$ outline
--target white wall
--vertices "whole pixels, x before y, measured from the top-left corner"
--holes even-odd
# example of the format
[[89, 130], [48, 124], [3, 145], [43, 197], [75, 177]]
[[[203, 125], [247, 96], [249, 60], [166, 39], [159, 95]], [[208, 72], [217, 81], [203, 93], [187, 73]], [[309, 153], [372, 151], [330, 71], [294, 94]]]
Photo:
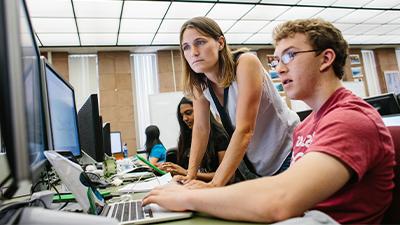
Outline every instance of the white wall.
[[183, 92], [167, 92], [153, 95], [149, 95], [149, 99], [150, 117], [151, 125], [156, 125], [160, 130], [160, 139], [163, 143], [166, 148], [176, 147], [179, 133], [179, 124], [176, 117], [177, 106], [183, 96]]

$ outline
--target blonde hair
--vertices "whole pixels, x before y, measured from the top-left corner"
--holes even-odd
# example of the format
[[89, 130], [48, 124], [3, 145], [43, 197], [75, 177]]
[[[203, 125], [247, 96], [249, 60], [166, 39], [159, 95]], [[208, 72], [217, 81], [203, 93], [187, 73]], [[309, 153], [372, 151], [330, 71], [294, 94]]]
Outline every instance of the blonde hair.
[[340, 79], [342, 79], [344, 72], [344, 67], [348, 53], [348, 45], [346, 41], [343, 37], [341, 31], [337, 28], [331, 23], [322, 19], [316, 18], [318, 19], [300, 19], [296, 20], [288, 21], [279, 25], [275, 28], [273, 33], [274, 45], [275, 45], [281, 40], [289, 37], [293, 37], [296, 33], [300, 33], [305, 34], [308, 40], [313, 48], [319, 50], [315, 53], [318, 55], [327, 48], [334, 50], [336, 57], [332, 65], [334, 71], [336, 76]]
[[[192, 70], [190, 66], [186, 60], [181, 46], [180, 50], [181, 54], [183, 79], [182, 80], [183, 84], [183, 88], [185, 95], [192, 97], [195, 89], [200, 93], [207, 88], [207, 80], [206, 76], [202, 73], [197, 73]], [[221, 36], [224, 37], [223, 33], [221, 29], [217, 23], [213, 20], [207, 17], [194, 17], [183, 24], [180, 31], [180, 45], [182, 45], [183, 33], [188, 29], [194, 29], [206, 36], [208, 36], [216, 40], [218, 40]], [[219, 51], [219, 57], [218, 61], [219, 71], [217, 79], [218, 79], [218, 85], [222, 87], [226, 87], [230, 85], [236, 78], [235, 71], [235, 63], [233, 59], [231, 51], [224, 38], [224, 44], [222, 50]]]

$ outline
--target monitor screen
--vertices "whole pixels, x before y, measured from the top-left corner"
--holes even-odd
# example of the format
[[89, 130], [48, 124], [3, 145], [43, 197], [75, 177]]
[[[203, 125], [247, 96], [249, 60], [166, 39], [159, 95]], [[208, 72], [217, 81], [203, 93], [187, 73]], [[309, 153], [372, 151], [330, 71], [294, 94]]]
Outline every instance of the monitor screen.
[[80, 156], [81, 154], [77, 118], [75, 101], [73, 88], [57, 74], [55, 70], [46, 64], [45, 70], [46, 74], [47, 94], [50, 120], [51, 124], [52, 141], [53, 145], [52, 148], [57, 151], [70, 151], [75, 156]]
[[122, 152], [122, 148], [121, 133], [119, 132], [111, 132], [111, 151], [113, 154], [116, 153], [120, 153]]
[[34, 37], [26, 5], [24, 1], [6, 0], [0, 2], [0, 68], [1, 72], [0, 81], [1, 90], [0, 99], [0, 121], [7, 158], [10, 168], [10, 177], [13, 178], [13, 182], [7, 190], [6, 197], [10, 197], [17, 188], [19, 181], [30, 180], [36, 183], [40, 173], [44, 167], [46, 160], [43, 153], [47, 148], [43, 100], [39, 66], [40, 66], [39, 52]]
[[111, 145], [111, 137], [110, 130], [111, 132], [110, 122], [109, 124], [108, 122], [103, 125], [103, 143], [104, 153], [108, 155], [108, 156], [112, 156]]
[[99, 110], [98, 103], [98, 99], [97, 94], [93, 94], [89, 96], [89, 97], [78, 112], [78, 119], [80, 138], [82, 150], [95, 160], [98, 162], [103, 162], [104, 160], [103, 140], [102, 131], [102, 125], [100, 122]]
[[382, 116], [385, 115], [396, 114], [400, 113], [400, 107], [395, 95], [392, 93], [387, 93], [389, 94], [384, 94], [382, 95], [365, 98], [363, 99], [375, 108]]

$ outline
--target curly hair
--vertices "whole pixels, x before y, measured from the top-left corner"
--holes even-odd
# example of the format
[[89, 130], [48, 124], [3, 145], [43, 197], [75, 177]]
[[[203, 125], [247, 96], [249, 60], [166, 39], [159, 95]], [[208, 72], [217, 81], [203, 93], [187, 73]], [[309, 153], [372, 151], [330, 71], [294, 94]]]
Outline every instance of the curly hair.
[[336, 53], [336, 57], [332, 65], [334, 71], [336, 76], [340, 79], [342, 79], [344, 72], [344, 67], [348, 53], [348, 43], [344, 39], [340, 30], [331, 23], [322, 19], [318, 18], [312, 19], [300, 19], [288, 21], [279, 25], [274, 29], [273, 34], [274, 46], [281, 40], [289, 37], [293, 37], [296, 33], [300, 33], [305, 34], [308, 40], [313, 48], [318, 50], [316, 53], [317, 55], [326, 49], [331, 49]]

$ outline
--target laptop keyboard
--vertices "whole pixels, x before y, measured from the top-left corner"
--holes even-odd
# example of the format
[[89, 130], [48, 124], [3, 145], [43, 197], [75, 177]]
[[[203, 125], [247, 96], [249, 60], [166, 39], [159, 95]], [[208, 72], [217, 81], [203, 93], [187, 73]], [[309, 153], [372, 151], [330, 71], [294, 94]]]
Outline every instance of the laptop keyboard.
[[[121, 222], [143, 219], [147, 217], [153, 218], [153, 214], [151, 208], [148, 206], [142, 207], [142, 201], [129, 201], [131, 202], [127, 202], [119, 203], [115, 204], [113, 209], [111, 213], [111, 217], [116, 219]], [[108, 205], [107, 205], [105, 209], [102, 211], [107, 211], [107, 213], [110, 209]]]

